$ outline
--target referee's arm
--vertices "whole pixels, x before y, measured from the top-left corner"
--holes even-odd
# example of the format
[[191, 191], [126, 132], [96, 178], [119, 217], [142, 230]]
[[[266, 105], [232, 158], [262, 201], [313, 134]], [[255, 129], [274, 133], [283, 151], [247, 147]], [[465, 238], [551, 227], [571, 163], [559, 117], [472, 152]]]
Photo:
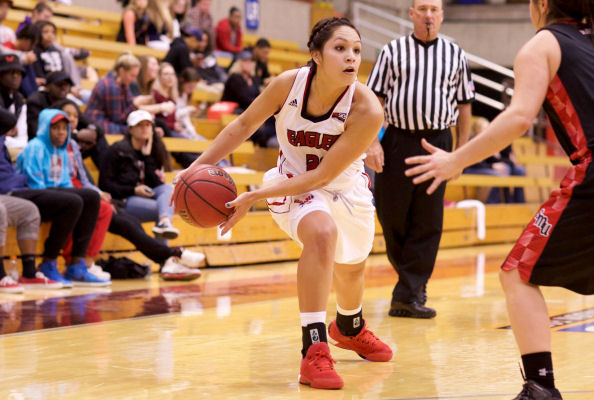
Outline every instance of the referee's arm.
[[460, 147], [468, 141], [471, 127], [471, 103], [474, 99], [474, 84], [471, 77], [471, 73], [465, 53], [461, 51], [461, 66], [460, 76], [457, 93], [457, 107], [458, 115], [456, 127], [456, 148]]

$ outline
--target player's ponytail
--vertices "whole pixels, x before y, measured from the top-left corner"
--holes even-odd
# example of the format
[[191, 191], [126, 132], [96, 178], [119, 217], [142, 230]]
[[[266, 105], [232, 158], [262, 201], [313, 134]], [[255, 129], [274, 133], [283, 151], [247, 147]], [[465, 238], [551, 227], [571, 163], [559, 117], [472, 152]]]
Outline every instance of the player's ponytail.
[[[360, 35], [356, 27], [352, 24], [350, 20], [346, 18], [333, 17], [320, 20], [316, 23], [311, 32], [307, 45], [310, 53], [316, 50], [321, 53], [325, 44], [330, 38], [336, 29], [341, 26], [348, 26], [355, 30], [360, 38]], [[308, 65], [315, 74], [317, 67], [312, 57], [308, 62]]]
[[[549, 12], [547, 13], [546, 22], [549, 23], [555, 21], [572, 20], [581, 24], [586, 28], [594, 29], [594, 0], [549, 0], [548, 4]], [[537, 0], [532, 0], [533, 4], [537, 4]]]

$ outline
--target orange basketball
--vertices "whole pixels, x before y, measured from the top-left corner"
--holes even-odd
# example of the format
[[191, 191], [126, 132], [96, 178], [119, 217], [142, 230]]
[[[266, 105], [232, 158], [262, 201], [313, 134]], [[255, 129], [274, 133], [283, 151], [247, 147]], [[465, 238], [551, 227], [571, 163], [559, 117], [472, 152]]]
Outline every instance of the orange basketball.
[[227, 202], [234, 200], [237, 196], [237, 189], [230, 175], [220, 167], [202, 164], [191, 168], [179, 177], [174, 189], [173, 198], [175, 206], [175, 212], [181, 216], [183, 220], [195, 226], [205, 228], [217, 226], [226, 220], [234, 210], [225, 206]]

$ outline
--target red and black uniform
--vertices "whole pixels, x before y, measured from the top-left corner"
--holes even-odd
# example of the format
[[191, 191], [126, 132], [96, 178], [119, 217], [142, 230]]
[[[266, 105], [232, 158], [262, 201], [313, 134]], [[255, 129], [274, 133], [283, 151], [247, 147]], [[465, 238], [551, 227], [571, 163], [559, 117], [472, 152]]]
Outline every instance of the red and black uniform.
[[549, 86], [544, 107], [550, 122], [560, 143], [573, 164], [562, 181], [559, 189], [553, 191], [548, 201], [544, 203], [524, 231], [502, 266], [504, 270], [518, 269], [523, 280], [534, 284], [548, 286], [560, 286], [582, 294], [594, 294], [594, 188], [594, 168], [592, 164], [592, 150], [594, 146], [594, 44], [591, 31], [569, 23], [558, 23], [542, 28], [551, 32], [559, 42], [562, 56], [559, 69]]

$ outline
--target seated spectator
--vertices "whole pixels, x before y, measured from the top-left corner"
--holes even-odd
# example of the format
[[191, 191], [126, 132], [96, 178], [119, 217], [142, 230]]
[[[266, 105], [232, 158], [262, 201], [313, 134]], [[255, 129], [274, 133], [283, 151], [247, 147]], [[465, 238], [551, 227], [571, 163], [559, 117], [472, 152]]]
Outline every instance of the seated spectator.
[[[512, 151], [511, 144], [509, 146], [490, 157], [478, 163], [464, 169], [464, 173], [473, 174], [481, 174], [495, 176], [525, 176], [525, 169], [521, 166], [516, 165], [515, 161], [515, 157]], [[525, 202], [523, 187], [516, 187], [510, 190], [510, 187], [497, 188], [499, 187], [490, 188], [486, 200], [484, 195], [479, 193], [480, 200], [484, 201], [488, 204], [493, 204], [505, 202], [508, 203], [521, 203]], [[480, 117], [473, 122], [471, 129], [470, 139], [474, 138], [488, 127], [489, 122], [486, 118]], [[500, 195], [503, 194], [503, 199]]]
[[17, 34], [15, 42], [7, 42], [3, 43], [3, 54], [16, 54], [18, 57], [25, 70], [20, 89], [21, 93], [26, 97], [38, 90], [38, 86], [36, 80], [35, 72], [32, 65], [37, 59], [36, 55], [33, 48], [38, 36], [36, 26], [34, 25], [29, 25], [23, 29]]
[[49, 21], [41, 21], [36, 23], [38, 30], [38, 36], [34, 51], [37, 57], [37, 61], [32, 64], [37, 78], [37, 83], [41, 85], [45, 84], [46, 77], [49, 73], [54, 72], [64, 71], [64, 63], [61, 53], [54, 45], [57, 30], [56, 25]]
[[207, 140], [197, 133], [190, 117], [198, 111], [197, 107], [190, 104], [193, 92], [196, 90], [197, 84], [201, 81], [199, 73], [193, 68], [185, 68], [179, 76], [178, 81], [178, 90], [179, 96], [177, 100], [176, 119], [184, 136], [196, 140]]
[[201, 44], [203, 39], [202, 33], [198, 28], [184, 27], [181, 32], [181, 37], [175, 38], [171, 44], [170, 48], [163, 61], [172, 65], [176, 73], [180, 74], [184, 69], [192, 66], [191, 52], [197, 51], [201, 48]]
[[[204, 254], [187, 250], [180, 247], [169, 247], [160, 240], [152, 238], [146, 234], [139, 219], [129, 214], [124, 208], [113, 205], [114, 211], [108, 228], [109, 232], [123, 237], [129, 241], [144, 255], [161, 266], [161, 276], [168, 280], [187, 280], [197, 278], [202, 274], [196, 269], [205, 259]], [[72, 141], [69, 150], [70, 157], [69, 162], [73, 187], [81, 187], [97, 191], [102, 197], [102, 204], [107, 202], [111, 203], [111, 195], [106, 192], [102, 192], [91, 180], [88, 175], [76, 142]], [[89, 267], [89, 271], [100, 278], [109, 279], [109, 274], [102, 272], [101, 268], [94, 263]]]
[[119, 42], [125, 42], [131, 45], [146, 45], [148, 41], [148, 28], [150, 23], [148, 15], [146, 12], [148, 3], [148, 0], [133, 0], [124, 10], [122, 16], [122, 20], [116, 40]]
[[53, 16], [53, 12], [51, 8], [47, 3], [43, 2], [38, 2], [32, 10], [32, 16], [26, 16], [24, 21], [18, 26], [16, 31], [17, 35], [22, 29], [31, 24], [34, 24], [40, 21], [49, 21]]
[[215, 35], [213, 18], [211, 12], [211, 6], [212, 0], [199, 0], [192, 2], [193, 6], [188, 11], [186, 15], [186, 23], [193, 27], [200, 29], [204, 33], [208, 34], [209, 41], [208, 46], [212, 48], [214, 45], [213, 40]]
[[[243, 51], [237, 55], [237, 61], [232, 67], [224, 89], [221, 101], [237, 102], [238, 108], [233, 112], [238, 113], [244, 112], [260, 93], [260, 89], [257, 81], [254, 76], [255, 64], [252, 55], [249, 51]], [[264, 124], [250, 139], [255, 143], [262, 147], [278, 147], [278, 143], [276, 139], [276, 133], [274, 121], [274, 117], [270, 117]]]
[[[173, 68], [169, 63], [163, 62], [160, 67], [158, 76], [153, 85], [153, 97], [155, 104], [159, 104], [172, 103], [174, 106], [172, 111], [161, 112], [155, 115], [156, 120], [164, 122], [166, 126], [165, 136], [181, 138], [191, 138], [184, 134], [183, 127], [177, 120], [176, 116], [177, 102], [179, 99], [178, 84], [175, 72]], [[171, 154], [185, 169], [200, 155], [196, 153], [181, 152], [175, 152]]]
[[12, 6], [12, 0], [0, 0], [0, 46], [7, 42], [15, 42], [16, 38], [16, 35], [13, 29], [3, 24], [7, 16], [9, 8]]
[[225, 56], [234, 55], [240, 52], [242, 48], [241, 11], [236, 7], [230, 7], [228, 18], [221, 19], [216, 26], [215, 39], [215, 50], [221, 53], [215, 55]]
[[260, 86], [267, 86], [270, 80], [271, 75], [268, 69], [268, 64], [271, 47], [270, 42], [264, 38], [259, 38], [252, 50], [253, 56], [256, 63], [255, 76], [257, 79]]
[[219, 65], [217, 59], [212, 52], [206, 32], [203, 32], [203, 40], [199, 50], [195, 52], [191, 55], [193, 65], [197, 70], [202, 80], [197, 84], [197, 90], [213, 93], [221, 96], [223, 92], [225, 83], [227, 79], [227, 73], [224, 68]]
[[91, 157], [95, 165], [100, 168], [104, 156], [109, 146], [101, 129], [93, 123], [85, 116], [81, 114], [77, 104], [69, 99], [65, 99], [52, 104], [49, 108], [59, 109], [65, 112], [69, 118], [71, 130], [71, 139], [76, 142], [83, 158]]
[[173, 189], [172, 184], [166, 184], [163, 170], [158, 168], [157, 164], [151, 155], [153, 132], [153, 116], [148, 112], [141, 109], [130, 113], [127, 119], [129, 130], [124, 139], [113, 144], [108, 150], [100, 171], [99, 187], [110, 194], [114, 199], [122, 202], [127, 212], [144, 222], [156, 221], [153, 232], [157, 238], [173, 239], [177, 237], [179, 232], [172, 224], [173, 209], [169, 205], [169, 198]]
[[139, 74], [136, 81], [131, 83], [131, 90], [134, 97], [142, 95], [151, 95], [152, 85], [155, 79], [157, 78], [159, 69], [159, 61], [153, 55], [142, 55], [138, 57], [140, 64]]
[[63, 71], [49, 73], [44, 87], [30, 95], [27, 101], [27, 127], [29, 141], [37, 136], [37, 131], [39, 116], [42, 110], [48, 108], [51, 104], [65, 99], [70, 92], [73, 83], [69, 76]]
[[160, 50], [168, 51], [170, 45], [173, 32], [173, 20], [169, 8], [169, 1], [157, 0], [148, 0], [147, 13], [150, 21], [148, 31], [149, 40], [147, 46]]
[[172, 18], [172, 33], [171, 37], [174, 39], [181, 36], [181, 28], [186, 18], [187, 11], [189, 10], [189, 0], [172, 0], [170, 4], [170, 14]]
[[[30, 289], [53, 289], [62, 288], [62, 284], [48, 279], [40, 272], [36, 271], [35, 264], [35, 253], [41, 219], [37, 207], [30, 201], [6, 195], [0, 195], [0, 293], [23, 293], [23, 287]], [[17, 281], [7, 274], [4, 268], [3, 259], [5, 255], [4, 248], [6, 241], [7, 226], [13, 226], [17, 228], [17, 240], [20, 251], [23, 268], [23, 274]], [[8, 131], [13, 130], [16, 124], [16, 119], [12, 113], [0, 108], [0, 145], [2, 153], [0, 160], [0, 174], [3, 179], [8, 177], [5, 173], [8, 166], [12, 174], [12, 164], [4, 164], [7, 160], [6, 149], [3, 145], [3, 137]], [[7, 179], [0, 185], [0, 191], [11, 179]]]
[[24, 101], [22, 94], [18, 90], [20, 86], [25, 69], [19, 61], [16, 55], [4, 54], [0, 56], [0, 108], [4, 109], [10, 112], [17, 119], [16, 129], [12, 131], [8, 140], [9, 147], [23, 148], [27, 142], [27, 121], [26, 117], [27, 113], [27, 106]]
[[[61, 193], [64, 202], [69, 204], [69, 214], [60, 216], [68, 221], [67, 230], [62, 226], [63, 231], [53, 232], [57, 237], [53, 237], [51, 232], [47, 242], [54, 241], [58, 248], [52, 247], [52, 253], [45, 256], [43, 261], [39, 268], [45, 276], [66, 286], [74, 284], [83, 286], [94, 285], [109, 285], [108, 281], [100, 280], [89, 272], [85, 260], [86, 253], [97, 221], [100, 204], [100, 197], [94, 190], [72, 188], [68, 167], [67, 143], [69, 138], [69, 127], [67, 115], [59, 110], [51, 109], [44, 109], [39, 116], [39, 125], [37, 137], [31, 140], [17, 159], [17, 170], [25, 176], [27, 186], [32, 189], [38, 189], [31, 193], [16, 191], [12, 194], [36, 202], [43, 219], [45, 210], [34, 199], [41, 192]], [[57, 270], [56, 258], [59, 251], [66, 243], [71, 234], [73, 240], [72, 249], [64, 277]], [[57, 220], [52, 219], [52, 232]], [[54, 202], [51, 207], [59, 208]]]

